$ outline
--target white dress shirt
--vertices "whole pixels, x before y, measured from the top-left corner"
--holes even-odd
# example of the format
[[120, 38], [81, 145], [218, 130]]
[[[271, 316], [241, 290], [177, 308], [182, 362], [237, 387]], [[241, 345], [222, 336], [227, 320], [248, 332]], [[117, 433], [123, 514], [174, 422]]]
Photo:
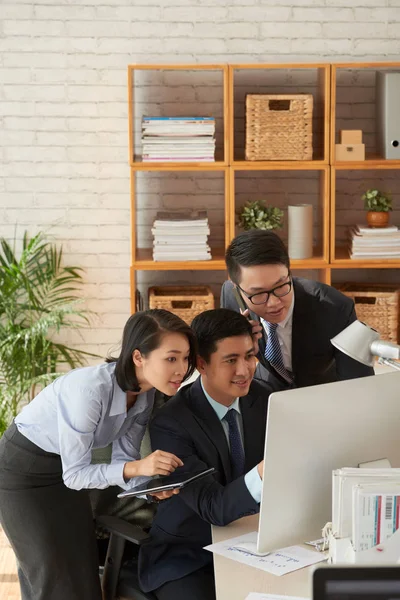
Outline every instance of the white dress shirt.
[[[228, 446], [230, 449], [229, 428], [229, 424], [224, 418], [229, 409], [235, 410], [236, 417], [239, 427], [240, 434], [243, 446], [243, 423], [240, 409], [239, 398], [236, 398], [234, 402], [228, 407], [224, 406], [213, 399], [206, 391], [201, 380], [201, 385], [204, 393], [211, 406], [217, 414], [222, 426], [227, 440]], [[258, 472], [257, 466], [256, 466], [246, 474], [244, 480], [247, 488], [252, 497], [257, 503], [261, 503], [262, 481]]]
[[[76, 369], [58, 378], [37, 395], [33, 401], [27, 405], [15, 419], [16, 425], [21, 434], [45, 451], [61, 455], [63, 479], [66, 486], [73, 489], [94, 488], [102, 489], [112, 485], [117, 485], [125, 489], [130, 489], [149, 480], [149, 477], [135, 477], [126, 482], [123, 476], [124, 463], [134, 460], [140, 459], [140, 446], [153, 407], [155, 390], [139, 394], [134, 404], [127, 413], [126, 394], [119, 386], [115, 377], [115, 363], [104, 363], [98, 366]], [[91, 464], [91, 449], [106, 447], [112, 443], [111, 464]]]
[[[284, 320], [278, 323], [276, 330], [279, 343], [285, 368], [290, 372], [292, 372], [292, 327], [294, 303], [295, 300], [293, 295], [292, 303]], [[268, 332], [266, 322], [263, 318], [260, 318], [261, 323], [267, 336]]]

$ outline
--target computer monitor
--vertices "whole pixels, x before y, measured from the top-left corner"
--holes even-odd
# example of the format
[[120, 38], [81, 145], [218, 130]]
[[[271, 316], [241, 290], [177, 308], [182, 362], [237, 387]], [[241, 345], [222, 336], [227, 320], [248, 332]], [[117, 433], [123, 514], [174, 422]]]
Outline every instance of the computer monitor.
[[360, 463], [388, 458], [393, 467], [400, 467], [400, 372], [392, 373], [272, 393], [269, 400], [264, 460], [263, 484], [258, 539], [258, 552], [266, 552], [321, 537], [321, 528], [332, 518], [332, 470], [343, 467], [357, 467]]
[[317, 568], [313, 574], [313, 592], [312, 596], [313, 600], [400, 600], [400, 569], [398, 566], [388, 567], [373, 567], [369, 565], [362, 567], [351, 566], [347, 567], [327, 567]]

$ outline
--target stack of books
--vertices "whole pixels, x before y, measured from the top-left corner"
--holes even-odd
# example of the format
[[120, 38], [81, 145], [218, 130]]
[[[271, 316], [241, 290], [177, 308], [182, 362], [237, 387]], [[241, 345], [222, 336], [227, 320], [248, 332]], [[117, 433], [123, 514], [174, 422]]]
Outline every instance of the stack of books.
[[158, 212], [152, 228], [153, 240], [153, 261], [178, 261], [211, 260], [210, 248], [207, 242], [210, 231], [208, 221], [207, 212], [204, 210], [200, 211], [164, 212]]
[[371, 228], [367, 226], [358, 225], [350, 229], [350, 255], [352, 259], [368, 259], [400, 258], [400, 232], [397, 226], [392, 226], [384, 228]]
[[142, 162], [215, 162], [215, 119], [211, 117], [142, 117]]

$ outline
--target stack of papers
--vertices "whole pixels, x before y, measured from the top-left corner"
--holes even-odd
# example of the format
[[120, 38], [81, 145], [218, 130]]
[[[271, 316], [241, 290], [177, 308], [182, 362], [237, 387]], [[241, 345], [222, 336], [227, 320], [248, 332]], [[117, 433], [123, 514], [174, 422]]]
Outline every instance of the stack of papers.
[[333, 471], [332, 489], [333, 495], [332, 518], [332, 531], [335, 537], [340, 538], [350, 537], [355, 551], [367, 550], [386, 541], [399, 528], [400, 510], [400, 468], [344, 468]]
[[323, 561], [327, 560], [327, 554], [306, 549], [301, 546], [291, 546], [261, 555], [257, 554], [256, 549], [258, 532], [255, 531], [244, 535], [206, 546], [205, 549], [244, 564], [257, 568], [275, 575], [281, 576], [286, 574]]
[[199, 116], [201, 117], [142, 117], [142, 158], [144, 162], [154, 161], [167, 162], [215, 162], [215, 119], [211, 117]]
[[350, 255], [352, 259], [380, 258], [400, 258], [400, 232], [397, 226], [392, 226], [384, 228], [371, 228], [366, 226], [358, 225], [350, 229]]
[[181, 212], [161, 212], [157, 213], [156, 219], [153, 224], [152, 232], [153, 236], [153, 261], [176, 261], [211, 260], [211, 253], [210, 248], [207, 242], [210, 230], [206, 211], [183, 211]]

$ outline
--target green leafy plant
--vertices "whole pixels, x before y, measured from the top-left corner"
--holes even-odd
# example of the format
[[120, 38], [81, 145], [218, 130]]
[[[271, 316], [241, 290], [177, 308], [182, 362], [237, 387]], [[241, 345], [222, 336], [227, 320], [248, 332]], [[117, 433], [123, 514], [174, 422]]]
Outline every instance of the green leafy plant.
[[392, 200], [390, 194], [385, 194], [376, 189], [369, 189], [362, 195], [362, 199], [364, 202], [364, 208], [369, 211], [378, 212], [387, 212], [392, 210]]
[[244, 230], [257, 229], [267, 230], [280, 229], [283, 227], [283, 211], [276, 207], [267, 206], [261, 201], [248, 201], [238, 213], [238, 223]]
[[46, 240], [42, 232], [29, 239], [25, 231], [19, 258], [14, 249], [4, 238], [0, 238], [0, 435], [25, 403], [30, 401], [34, 396], [36, 391], [47, 384], [59, 375], [60, 368], [66, 365], [71, 368], [83, 365], [86, 357], [95, 355], [73, 348], [54, 340], [55, 335], [65, 328], [78, 328], [89, 325], [89, 311], [79, 309], [79, 294], [83, 282], [79, 267], [62, 265], [62, 249]]

